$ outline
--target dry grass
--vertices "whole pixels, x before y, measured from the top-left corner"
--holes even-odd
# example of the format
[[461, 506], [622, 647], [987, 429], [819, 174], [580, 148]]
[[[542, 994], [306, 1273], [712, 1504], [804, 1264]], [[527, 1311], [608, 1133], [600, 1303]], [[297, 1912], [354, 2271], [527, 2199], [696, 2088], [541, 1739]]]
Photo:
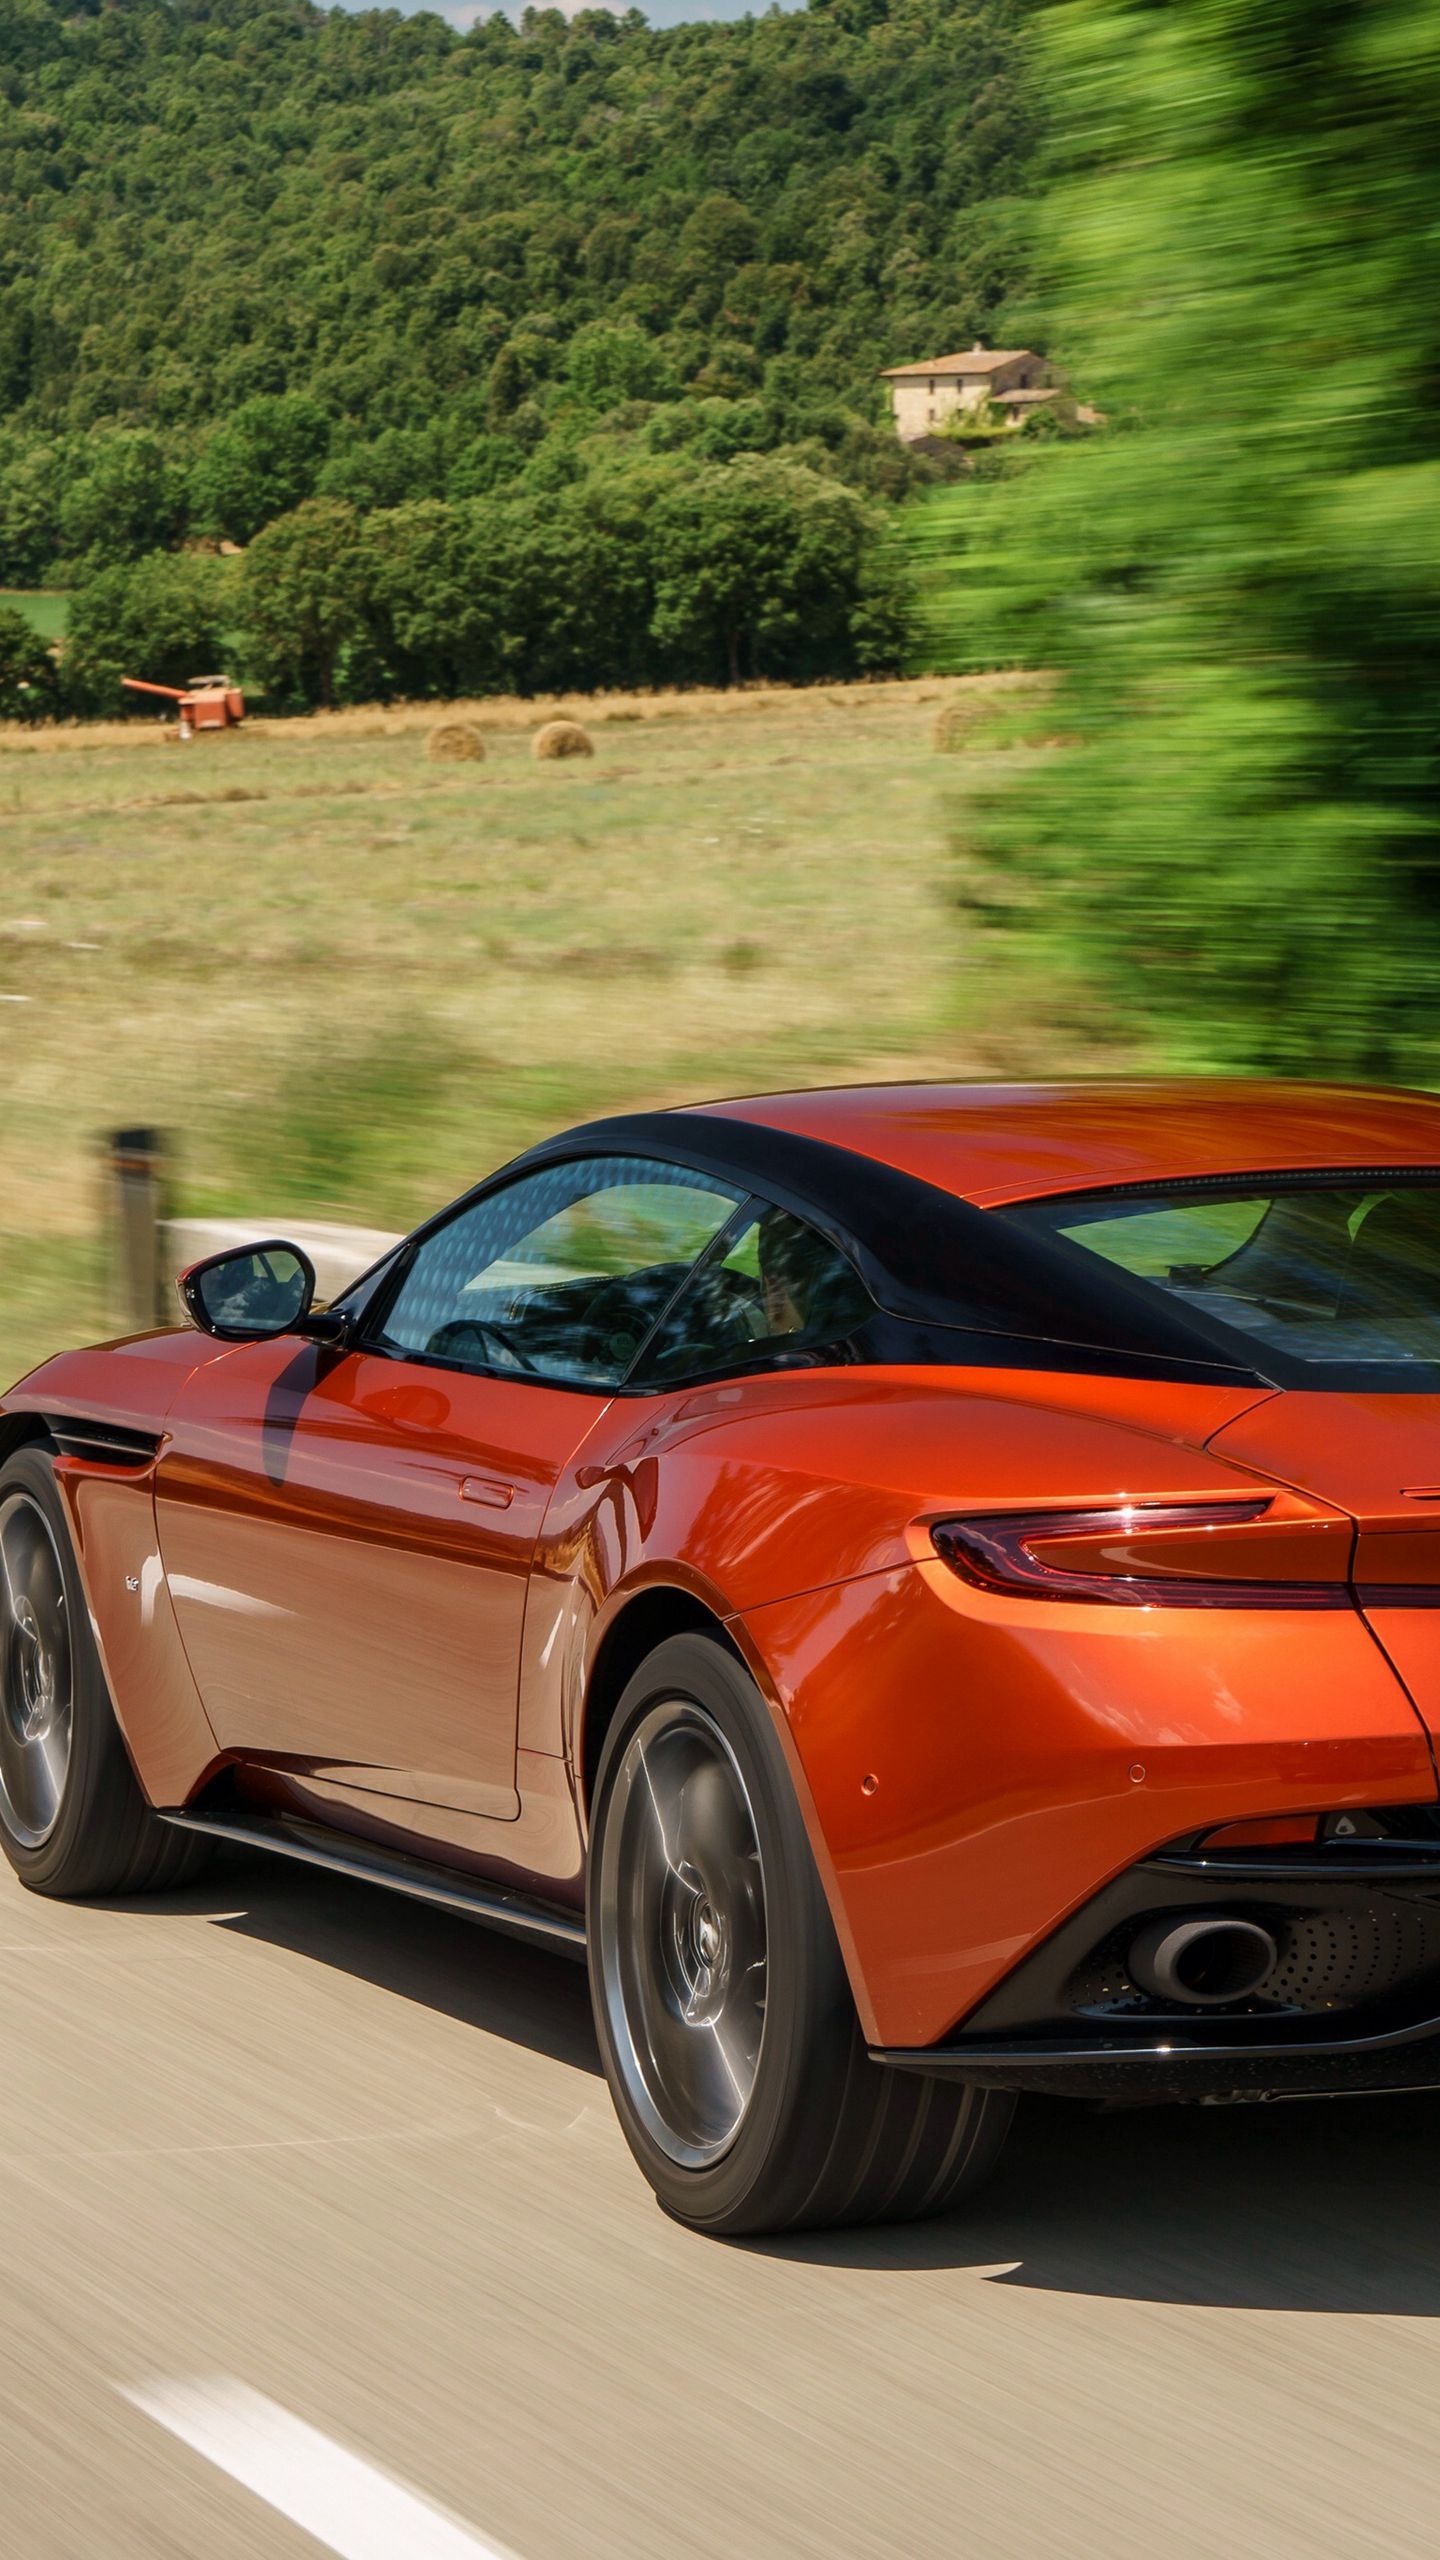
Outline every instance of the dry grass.
[[950, 687], [934, 715], [931, 733], [933, 747], [942, 752], [964, 751], [989, 734], [1014, 732], [1018, 723], [1031, 729], [1036, 711], [1049, 703], [1054, 687], [1051, 675], [1014, 669]]
[[[1028, 679], [1006, 673], [976, 678], [930, 677], [904, 681], [865, 680], [808, 688], [758, 684], [729, 690], [683, 689], [530, 697], [487, 697], [437, 706], [432, 702], [368, 706], [316, 713], [302, 721], [267, 719], [252, 712], [240, 734], [248, 738], [305, 734], [311, 741], [370, 741], [428, 731], [438, 717], [464, 717], [485, 732], [530, 731], [560, 717], [596, 726], [704, 718], [728, 721], [776, 713], [795, 718], [827, 710], [846, 710], [881, 698], [894, 706], [938, 704], [975, 693], [987, 698]], [[155, 749], [160, 724], [139, 717], [128, 720], [61, 725], [37, 730], [0, 722], [0, 757], [119, 748]]]
[[0, 1366], [8, 1371], [106, 1322], [89, 1252], [96, 1225], [95, 1137], [104, 1127], [152, 1120], [176, 1132], [185, 1205], [279, 1216], [298, 1208], [404, 1225], [546, 1130], [591, 1113], [790, 1083], [1017, 1070], [1083, 1062], [1084, 1045], [1049, 1016], [1037, 1035], [957, 972], [964, 930], [953, 900], [955, 793], [985, 757], [936, 758], [929, 741], [936, 708], [957, 689], [930, 682], [704, 696], [609, 697], [583, 705], [597, 753], [581, 767], [534, 763], [529, 738], [554, 705], [486, 703], [455, 708], [485, 730], [485, 792], [466, 766], [426, 760], [434, 706], [267, 724], [173, 750], [150, 729], [0, 741], [0, 812], [7, 852], [0, 901], [0, 1058], [7, 1100], [0, 1272]]

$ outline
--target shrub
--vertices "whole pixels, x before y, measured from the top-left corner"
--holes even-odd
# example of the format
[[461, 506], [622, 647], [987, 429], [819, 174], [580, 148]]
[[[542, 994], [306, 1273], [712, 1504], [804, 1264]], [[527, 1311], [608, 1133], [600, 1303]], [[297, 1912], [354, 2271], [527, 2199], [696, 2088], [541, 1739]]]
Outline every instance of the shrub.
[[23, 615], [12, 607], [0, 605], [0, 719], [35, 723], [54, 716], [58, 707], [57, 668], [48, 648]]
[[159, 552], [102, 570], [85, 580], [72, 596], [63, 666], [63, 690], [78, 709], [107, 716], [132, 708], [144, 698], [127, 694], [119, 681], [123, 674], [182, 687], [197, 673], [217, 670], [225, 656], [228, 595], [225, 574], [217, 561], [207, 557]]

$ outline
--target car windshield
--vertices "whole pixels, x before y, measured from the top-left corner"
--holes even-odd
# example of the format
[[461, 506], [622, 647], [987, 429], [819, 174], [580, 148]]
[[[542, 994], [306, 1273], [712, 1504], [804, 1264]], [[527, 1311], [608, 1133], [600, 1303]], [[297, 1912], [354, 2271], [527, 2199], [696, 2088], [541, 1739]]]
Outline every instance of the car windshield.
[[[1263, 1349], [1305, 1369], [1348, 1370], [1402, 1372], [1392, 1383], [1428, 1390], [1440, 1383], [1440, 1179], [1358, 1174], [1321, 1183], [1238, 1183], [1033, 1204], [1005, 1213], [1030, 1230], [1100, 1258], [1231, 1337], [1244, 1337], [1255, 1359]], [[1344, 1383], [1334, 1375], [1314, 1383]]]

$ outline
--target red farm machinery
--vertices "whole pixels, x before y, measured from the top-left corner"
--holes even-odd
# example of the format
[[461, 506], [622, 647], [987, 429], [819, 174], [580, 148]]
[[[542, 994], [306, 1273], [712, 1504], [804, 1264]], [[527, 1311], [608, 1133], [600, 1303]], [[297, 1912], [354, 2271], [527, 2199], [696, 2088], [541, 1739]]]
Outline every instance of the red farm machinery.
[[176, 703], [181, 738], [202, 732], [221, 731], [237, 726], [244, 720], [245, 708], [242, 690], [225, 676], [204, 676], [191, 679], [184, 689], [125, 676], [120, 680], [128, 690], [156, 696]]

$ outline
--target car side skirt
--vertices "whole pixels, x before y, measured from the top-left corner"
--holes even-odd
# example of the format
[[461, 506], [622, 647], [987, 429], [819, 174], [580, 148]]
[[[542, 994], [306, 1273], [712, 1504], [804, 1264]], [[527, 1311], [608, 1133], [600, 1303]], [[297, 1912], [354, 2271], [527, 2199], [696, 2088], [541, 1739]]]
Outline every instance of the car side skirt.
[[427, 1902], [517, 1938], [539, 1943], [584, 1960], [585, 1934], [582, 1920], [573, 1912], [516, 1893], [453, 1869], [438, 1867], [355, 1837], [294, 1819], [237, 1818], [178, 1809], [162, 1810], [159, 1819], [178, 1829], [287, 1858]]

